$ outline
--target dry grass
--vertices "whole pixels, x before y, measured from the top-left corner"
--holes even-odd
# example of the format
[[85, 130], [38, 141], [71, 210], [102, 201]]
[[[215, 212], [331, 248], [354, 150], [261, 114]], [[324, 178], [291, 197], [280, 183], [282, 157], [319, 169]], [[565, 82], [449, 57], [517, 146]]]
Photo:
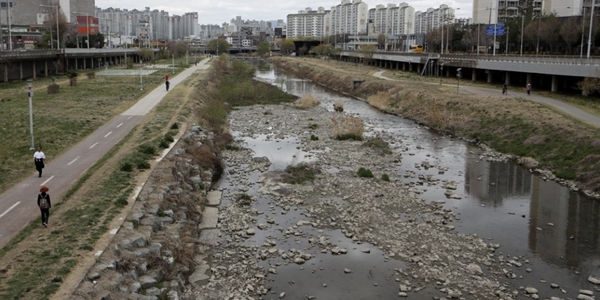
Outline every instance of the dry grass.
[[334, 107], [334, 111], [339, 112], [343, 112], [344, 108], [343, 102], [339, 99], [335, 101], [333, 105]]
[[332, 138], [343, 140], [347, 139], [362, 140], [364, 132], [364, 121], [356, 116], [346, 115], [341, 116], [337, 116], [332, 118], [333, 125], [332, 128]]
[[305, 109], [311, 108], [316, 106], [319, 105], [320, 101], [315, 97], [311, 94], [302, 95], [304, 96], [293, 103], [296, 108]]
[[371, 105], [381, 110], [390, 106], [390, 97], [391, 97], [389, 92], [379, 92], [373, 95], [372, 95], [367, 98], [367, 102]]

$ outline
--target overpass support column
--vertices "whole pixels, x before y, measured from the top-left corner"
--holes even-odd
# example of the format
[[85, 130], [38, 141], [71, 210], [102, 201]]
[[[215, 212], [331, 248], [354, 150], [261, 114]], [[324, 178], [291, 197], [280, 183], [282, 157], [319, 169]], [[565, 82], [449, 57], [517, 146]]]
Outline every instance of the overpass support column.
[[551, 84], [551, 92], [557, 92], [558, 90], [558, 84], [557, 75], [552, 75]]
[[6, 63], [4, 66], [4, 82], [7, 83], [8, 81], [8, 66]]
[[419, 73], [420, 75], [421, 71], [421, 66], [420, 65], [421, 64], [417, 65], [417, 73]]
[[44, 71], [45, 77], [48, 77], [48, 62], [46, 59], [44, 62]]
[[412, 65], [409, 61], [409, 66], [408, 71], [411, 72], [412, 72]]
[[85, 57], [83, 60], [83, 68], [86, 69], [87, 67], [87, 60]]
[[531, 73], [527, 73], [526, 78], [526, 83], [531, 83], [532, 79], [532, 75]]
[[505, 82], [503, 82], [507, 85], [510, 85], [510, 73], [511, 72], [507, 71], [505, 73]]
[[491, 83], [493, 78], [492, 76], [492, 72], [491, 70], [487, 70], [487, 83]]
[[472, 69], [472, 74], [471, 78], [472, 77], [471, 79], [473, 82], [477, 80], [477, 69]]
[[75, 58], [74, 61], [75, 69], [78, 70], [79, 70], [78, 59], [79, 58]]
[[22, 80], [23, 80], [23, 65], [22, 61], [20, 62], [19, 63], [19, 79]]
[[406, 71], [406, 63], [402, 62], [401, 65], [402, 63], [402, 71]]
[[32, 69], [33, 79], [36, 79], [37, 77], [36, 65], [36, 61], [34, 60], [32, 63]]

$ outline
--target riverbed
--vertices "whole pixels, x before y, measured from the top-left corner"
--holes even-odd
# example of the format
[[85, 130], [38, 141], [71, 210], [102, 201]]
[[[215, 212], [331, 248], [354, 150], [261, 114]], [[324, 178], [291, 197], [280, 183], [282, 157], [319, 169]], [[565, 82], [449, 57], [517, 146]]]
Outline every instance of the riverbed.
[[[225, 190], [221, 219], [239, 227], [223, 228], [223, 235], [253, 229], [231, 241], [242, 243], [249, 252], [256, 251], [261, 259], [256, 263], [267, 273], [268, 299], [274, 299], [281, 296], [296, 299], [315, 297], [319, 299], [388, 299], [404, 293], [416, 299], [450, 294], [444, 284], [426, 284], [426, 271], [420, 277], [417, 265], [425, 263], [394, 250], [393, 243], [383, 243], [374, 235], [348, 229], [365, 223], [358, 222], [342, 226], [335, 210], [327, 212], [326, 205], [340, 210], [352, 201], [352, 195], [371, 199], [386, 198], [395, 190], [406, 191], [405, 202], [420, 198], [427, 205], [440, 206], [427, 221], [436, 220], [435, 213], [447, 217], [446, 228], [455, 232], [465, 246], [481, 239], [494, 248], [487, 255], [476, 251], [462, 260], [482, 268], [482, 274], [473, 274], [500, 281], [497, 287], [507, 298], [511, 293], [526, 294], [522, 287], [534, 287], [540, 297], [576, 298], [580, 289], [594, 290], [595, 286], [588, 281], [588, 276], [600, 276], [598, 251], [599, 221], [599, 203], [553, 182], [545, 181], [499, 155], [451, 136], [443, 136], [413, 122], [377, 111], [362, 101], [346, 97], [304, 80], [263, 67], [257, 73], [258, 78], [278, 86], [286, 92], [300, 96], [309, 93], [321, 100], [321, 106], [310, 112], [259, 106], [234, 110], [230, 117], [232, 133], [244, 151], [232, 151], [225, 155], [226, 173], [218, 188]], [[333, 112], [333, 103], [336, 99], [344, 102], [344, 113], [357, 116], [365, 121], [365, 137], [380, 137], [389, 142], [392, 152], [386, 159], [372, 158], [373, 168], [389, 174], [395, 186], [387, 186], [381, 182], [351, 182], [354, 178], [341, 178], [357, 170], [342, 162], [334, 163], [335, 144], [329, 142], [310, 143], [306, 136], [315, 135], [327, 140], [327, 127], [312, 131], [306, 127], [316, 122], [323, 126]], [[357, 190], [349, 194], [310, 187], [287, 187], [276, 180], [287, 165], [295, 165], [302, 162], [321, 164], [322, 175], [317, 179], [332, 185], [364, 185], [372, 194]], [[403, 204], [393, 208], [411, 209], [391, 213], [390, 220], [404, 225], [409, 224], [423, 206]], [[236, 198], [241, 194], [248, 194], [253, 200], [241, 208]], [[237, 216], [247, 213], [246, 220], [230, 220], [226, 213]], [[383, 223], [361, 231], [385, 230]], [[348, 162], [365, 158], [341, 156]], [[296, 257], [304, 257], [305, 263], [293, 263]], [[333, 254], [332, 249], [343, 249], [345, 254]], [[450, 273], [436, 278], [454, 279]], [[437, 260], [432, 259], [430, 269], [434, 269]], [[320, 195], [318, 203], [314, 203], [315, 195]], [[474, 298], [488, 298], [486, 293]], [[379, 238], [391, 238], [383, 233]], [[387, 219], [376, 214], [373, 218]]]

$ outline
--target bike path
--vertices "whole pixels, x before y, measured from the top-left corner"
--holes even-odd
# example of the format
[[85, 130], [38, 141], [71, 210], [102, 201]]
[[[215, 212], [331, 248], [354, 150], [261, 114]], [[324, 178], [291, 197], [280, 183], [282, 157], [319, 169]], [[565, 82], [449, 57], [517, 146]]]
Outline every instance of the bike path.
[[[168, 92], [163, 84], [151, 91], [127, 110], [106, 123], [68, 150], [47, 163], [40, 179], [37, 172], [0, 194], [0, 248], [4, 246], [33, 220], [39, 219], [40, 213], [37, 203], [37, 197], [41, 185], [47, 185], [53, 206], [61, 201], [63, 196], [82, 175], [120, 141], [140, 122], [142, 118], [156, 106]], [[208, 69], [208, 58], [169, 79], [172, 89], [182, 82], [198, 69]], [[51, 209], [49, 221], [50, 229], [53, 221]], [[34, 170], [32, 157], [31, 162], [32, 170]]]

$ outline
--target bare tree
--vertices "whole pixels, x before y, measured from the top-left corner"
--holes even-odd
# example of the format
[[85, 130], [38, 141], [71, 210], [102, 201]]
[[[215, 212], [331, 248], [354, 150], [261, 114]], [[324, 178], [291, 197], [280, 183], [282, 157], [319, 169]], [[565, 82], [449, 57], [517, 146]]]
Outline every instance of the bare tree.
[[540, 41], [542, 41], [548, 45], [550, 52], [552, 52], [555, 44], [560, 40], [560, 35], [559, 35], [561, 24], [559, 19], [554, 15], [550, 15], [544, 19], [540, 24], [539, 31], [539, 35]]
[[379, 49], [385, 49], [386, 47], [386, 36], [382, 33], [380, 33], [377, 38], [377, 45]]
[[574, 44], [580, 40], [580, 36], [582, 32], [582, 25], [579, 17], [569, 17], [560, 28], [560, 37], [564, 40], [568, 47], [567, 50], [567, 54], [571, 53], [572, 48]]
[[428, 51], [430, 51], [431, 52], [434, 47], [433, 46], [437, 48], [441, 47], [441, 30], [440, 28], [436, 28], [428, 31], [426, 35], [427, 37], [428, 47]]

